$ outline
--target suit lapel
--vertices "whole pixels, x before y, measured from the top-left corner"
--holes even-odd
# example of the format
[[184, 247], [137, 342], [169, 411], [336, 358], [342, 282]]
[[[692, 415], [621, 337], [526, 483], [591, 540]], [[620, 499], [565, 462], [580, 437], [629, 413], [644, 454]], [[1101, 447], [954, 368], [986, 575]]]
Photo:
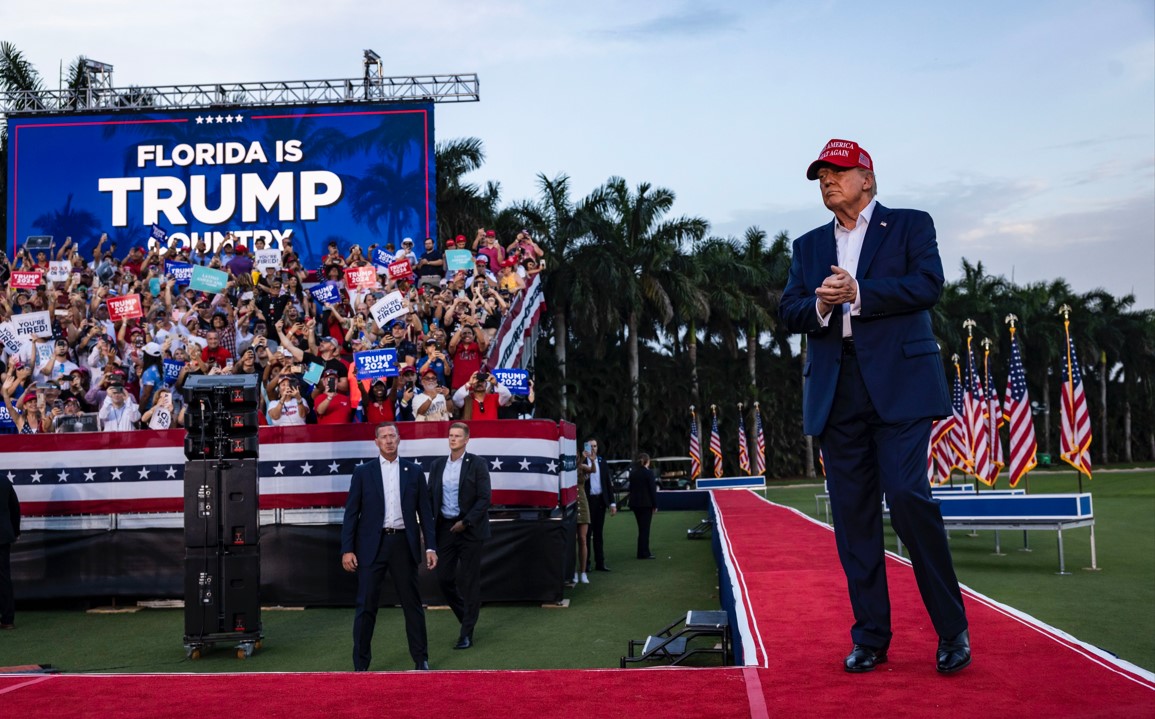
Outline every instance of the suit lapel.
[[817, 271], [820, 278], [825, 279], [830, 273], [830, 267], [838, 264], [837, 251], [837, 247], [834, 232], [834, 220], [831, 223], [823, 228], [823, 234], [817, 248]]
[[859, 258], [856, 275], [859, 279], [866, 276], [871, 262], [887, 236], [889, 229], [887, 219], [891, 211], [880, 204], [876, 204], [870, 223], [865, 236]]

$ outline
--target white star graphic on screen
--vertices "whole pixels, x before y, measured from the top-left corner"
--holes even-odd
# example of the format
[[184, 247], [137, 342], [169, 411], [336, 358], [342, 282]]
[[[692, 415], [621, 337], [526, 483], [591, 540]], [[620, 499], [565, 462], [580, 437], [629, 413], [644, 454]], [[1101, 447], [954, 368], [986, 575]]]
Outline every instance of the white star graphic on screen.
[[273, 467], [274, 473], [276, 475], [283, 475], [285, 468], [283, 464], [279, 463]]
[[39, 483], [42, 476], [38, 471], [32, 474], [32, 482], [35, 483]]
[[557, 469], [557, 463], [551, 460], [547, 465], [547, 469], [550, 474], [555, 473]]
[[58, 482], [67, 482], [69, 476], [66, 470], [62, 470], [58, 475]]
[[89, 470], [84, 473], [85, 481], [88, 482], [94, 481], [95, 471]]
[[524, 471], [529, 469], [530, 465], [530, 460], [523, 458], [519, 463], [520, 469]]
[[311, 474], [313, 466], [307, 462], [301, 465], [301, 474]]
[[223, 123], [223, 117], [219, 115], [216, 118], [216, 123], [219, 124]]
[[240, 124], [243, 120], [243, 116], [239, 114], [238, 113], [235, 117], [235, 121]]
[[234, 118], [230, 115], [225, 117], [225, 122], [229, 124], [233, 123], [234, 122]]
[[502, 461], [498, 458], [494, 458], [491, 463], [491, 469], [496, 470], [502, 470]]
[[335, 461], [328, 466], [330, 473], [335, 473], [339, 471], [339, 464]]
[[175, 479], [177, 472], [174, 467], [170, 466], [165, 472], [167, 479]]
[[203, 124], [204, 120], [204, 118], [198, 115], [195, 119], [196, 124]]
[[139, 478], [143, 480], [148, 478], [149, 474], [149, 470], [143, 466], [138, 472]]
[[122, 473], [122, 471], [117, 468], [112, 471], [111, 474], [113, 480], [120, 480]]

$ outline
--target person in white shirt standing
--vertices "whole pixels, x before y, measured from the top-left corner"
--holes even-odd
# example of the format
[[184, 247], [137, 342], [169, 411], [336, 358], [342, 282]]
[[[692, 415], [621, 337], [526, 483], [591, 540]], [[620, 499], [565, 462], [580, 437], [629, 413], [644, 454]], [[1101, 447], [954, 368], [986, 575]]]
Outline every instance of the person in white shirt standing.
[[486, 460], [466, 451], [470, 433], [468, 423], [454, 422], [448, 430], [449, 455], [436, 458], [430, 468], [429, 481], [440, 556], [437, 573], [442, 593], [461, 625], [460, 636], [453, 649], [470, 649], [474, 644], [473, 633], [478, 619], [481, 601], [480, 596], [481, 562], [483, 543], [491, 536], [488, 514], [491, 503], [491, 481]]
[[109, 387], [107, 395], [99, 411], [98, 416], [102, 431], [131, 431], [135, 429], [135, 424], [142, 418], [137, 404], [127, 392], [122, 384], [114, 384]]

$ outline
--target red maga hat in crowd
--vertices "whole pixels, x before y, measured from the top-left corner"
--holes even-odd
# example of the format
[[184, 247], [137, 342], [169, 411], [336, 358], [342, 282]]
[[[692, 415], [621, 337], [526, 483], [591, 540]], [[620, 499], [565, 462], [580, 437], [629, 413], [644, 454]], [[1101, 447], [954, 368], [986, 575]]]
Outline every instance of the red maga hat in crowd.
[[816, 180], [818, 169], [824, 164], [844, 168], [860, 167], [873, 172], [873, 164], [869, 153], [855, 142], [841, 139], [831, 139], [824, 147], [817, 160], [810, 164], [806, 175], [808, 180]]

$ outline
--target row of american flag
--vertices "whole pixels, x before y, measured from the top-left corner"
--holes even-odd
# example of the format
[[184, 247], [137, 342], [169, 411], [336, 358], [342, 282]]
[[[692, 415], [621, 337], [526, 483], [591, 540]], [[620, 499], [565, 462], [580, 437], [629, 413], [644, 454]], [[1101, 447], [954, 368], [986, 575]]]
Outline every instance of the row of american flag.
[[[954, 356], [955, 375], [952, 396], [952, 415], [934, 423], [928, 448], [927, 465], [928, 478], [933, 485], [945, 483], [956, 468], [988, 486], [993, 486], [1004, 468], [1008, 469], [1009, 485], [1014, 488], [1037, 464], [1037, 445], [1024, 366], [1012, 316], [1008, 318], [1010, 325], [1010, 356], [1006, 386], [1002, 403], [994, 389], [990, 367], [990, 342], [986, 342], [981, 365], [976, 360], [972, 337], [968, 337], [965, 369]], [[1090, 479], [1092, 472], [1090, 449], [1092, 430], [1081, 369], [1070, 333], [1069, 318], [1065, 317], [1065, 349], [1060, 361], [1062, 382], [1060, 393], [1060, 458]], [[1008, 444], [1006, 453], [999, 429], [1008, 425]]]
[[[749, 452], [743, 405], [738, 405], [738, 447], [739, 467], [746, 476], [756, 476], [764, 474], [766, 469], [765, 452], [766, 446], [759, 403], [755, 402], [753, 406], [754, 416], [754, 453]], [[711, 429], [709, 443], [709, 450], [713, 458], [712, 469], [714, 478], [723, 478], [723, 456], [716, 405], [711, 405]], [[695, 480], [701, 475], [703, 466], [697, 418], [695, 408], [691, 405], [690, 410], [691, 415], [689, 452], [691, 460], [691, 480]]]
[[[951, 416], [934, 422], [927, 451], [927, 475], [932, 486], [948, 482], [953, 471], [958, 470], [992, 487], [1005, 467], [1008, 471], [1010, 487], [1015, 487], [1037, 464], [1037, 444], [1025, 371], [1012, 317], [1010, 321], [1010, 356], [1006, 386], [1002, 403], [994, 389], [990, 365], [990, 343], [986, 342], [981, 367], [976, 361], [972, 337], [968, 337], [965, 371], [955, 355]], [[1070, 330], [1069, 317], [1064, 317], [1065, 349], [1060, 362], [1062, 385], [1060, 391], [1060, 458], [1090, 479], [1092, 473], [1090, 447], [1092, 439], [1091, 423], [1080, 366]], [[745, 419], [739, 404], [738, 453], [740, 469], [747, 475], [762, 475], [765, 471], [765, 441], [759, 404], [754, 402], [755, 448], [752, 458], [748, 449]], [[723, 458], [716, 406], [712, 405], [709, 450], [713, 458], [713, 477], [723, 477]], [[691, 405], [689, 453], [691, 460], [691, 479], [698, 479], [703, 468], [697, 417]], [[1009, 452], [1005, 452], [1000, 429], [1008, 425]]]

